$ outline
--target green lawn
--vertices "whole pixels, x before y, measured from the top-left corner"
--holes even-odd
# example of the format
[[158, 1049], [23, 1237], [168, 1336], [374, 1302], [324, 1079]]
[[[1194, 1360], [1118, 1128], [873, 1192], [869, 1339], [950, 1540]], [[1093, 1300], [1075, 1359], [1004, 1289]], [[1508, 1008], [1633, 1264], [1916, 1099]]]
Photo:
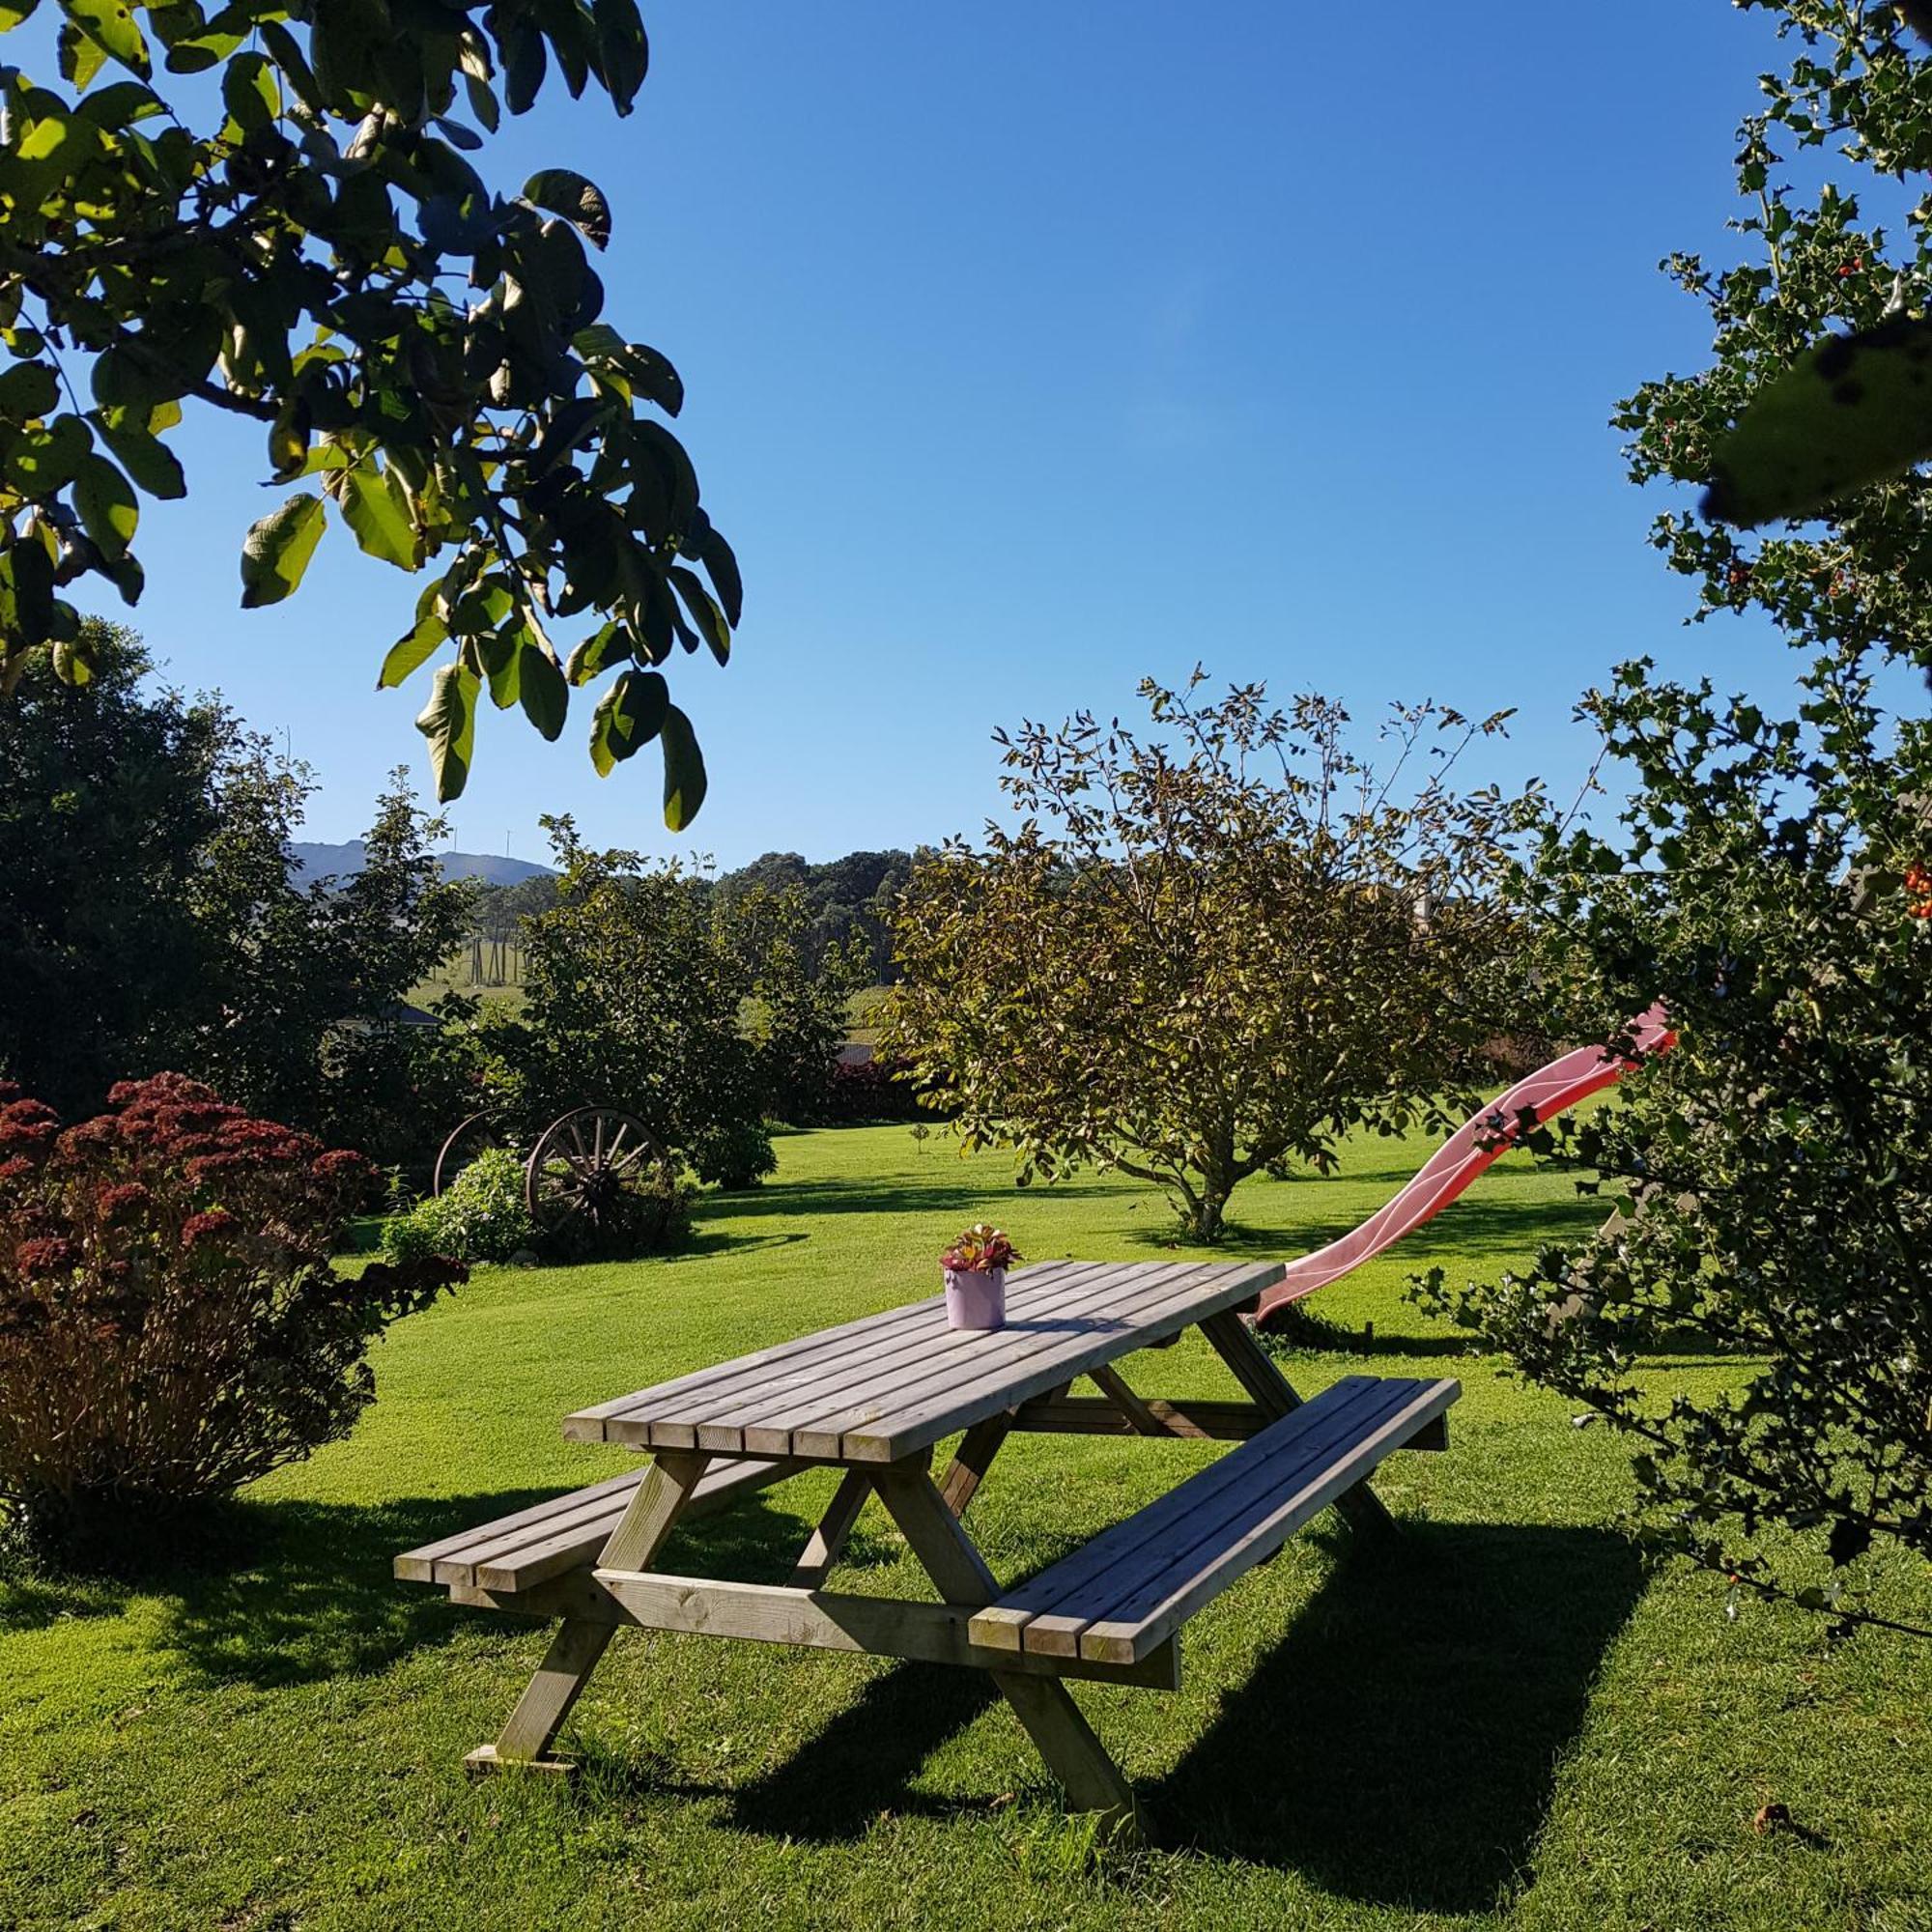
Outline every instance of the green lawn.
[[[1375, 1322], [1375, 1367], [1463, 1376], [1449, 1455], [1397, 1457], [1378, 1487], [1408, 1526], [1397, 1548], [1355, 1550], [1326, 1519], [1191, 1624], [1179, 1695], [1080, 1686], [1077, 1695], [1146, 1798], [1155, 1847], [1093, 1861], [1016, 1723], [971, 1674], [635, 1633], [621, 1634], [574, 1722], [588, 1774], [571, 1793], [535, 1778], [466, 1784], [461, 1755], [495, 1731], [543, 1647], [541, 1634], [388, 1579], [392, 1552], [619, 1467], [621, 1454], [563, 1444], [556, 1424], [568, 1408], [933, 1289], [942, 1239], [981, 1213], [1000, 1219], [1032, 1256], [1144, 1257], [1165, 1234], [1159, 1201], [1115, 1180], [1015, 1194], [997, 1159], [965, 1161], [896, 1127], [788, 1137], [775, 1183], [706, 1207], [697, 1252], [667, 1263], [482, 1275], [456, 1299], [399, 1326], [377, 1354], [381, 1398], [352, 1438], [257, 1487], [234, 1512], [232, 1561], [140, 1588], [0, 1583], [0, 1925], [234, 1928], [863, 1925], [1151, 1927], [1932, 1928], [1932, 1648], [1874, 1635], [1833, 1647], [1813, 1621], [1752, 1607], [1730, 1623], [1708, 1578], [1643, 1576], [1608, 1524], [1627, 1488], [1617, 1444], [1431, 1327], [1400, 1295], [1407, 1265], [1489, 1268], [1594, 1211], [1514, 1157], [1404, 1252], [1325, 1293], [1316, 1306], [1348, 1329]], [[1183, 1444], [1018, 1437], [974, 1506], [974, 1528], [1002, 1576], [1040, 1564], [1211, 1454]], [[1350, 1224], [1406, 1177], [1423, 1150], [1367, 1141], [1336, 1179], [1250, 1185], [1236, 1200], [1244, 1251], [1297, 1253]], [[830, 1481], [804, 1479], [695, 1529], [681, 1560], [781, 1576]], [[915, 1590], [915, 1569], [883, 1517], [868, 1511], [850, 1555], [855, 1588]], [[1193, 1340], [1133, 1372], [1148, 1392], [1227, 1393], [1217, 1362]], [[1298, 1353], [1289, 1371], [1306, 1391], [1363, 1366], [1345, 1351]], [[1900, 1566], [1883, 1581], [1889, 1605], [1932, 1615], [1932, 1578]], [[1727, 1373], [1689, 1355], [1654, 1365], [1666, 1381]], [[1752, 1830], [1766, 1803], [1788, 1805], [1793, 1830]]]

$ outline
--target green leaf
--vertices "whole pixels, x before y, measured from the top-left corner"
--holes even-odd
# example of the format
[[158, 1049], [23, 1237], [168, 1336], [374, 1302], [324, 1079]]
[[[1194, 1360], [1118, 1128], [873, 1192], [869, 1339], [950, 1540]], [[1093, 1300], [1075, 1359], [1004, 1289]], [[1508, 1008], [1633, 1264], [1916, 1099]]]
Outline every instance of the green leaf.
[[71, 639], [59, 640], [54, 643], [51, 654], [53, 670], [61, 681], [72, 686], [84, 686], [92, 681], [95, 673], [94, 656], [85, 632], [79, 632]]
[[259, 608], [282, 601], [298, 587], [322, 533], [325, 519], [321, 497], [299, 492], [254, 525], [245, 536], [241, 565], [243, 585], [242, 608]]
[[57, 62], [61, 74], [78, 90], [85, 89], [103, 67], [108, 57], [97, 42], [69, 19], [63, 22], [57, 36]]
[[729, 544], [713, 526], [705, 531], [696, 554], [703, 563], [721, 601], [726, 621], [734, 631], [742, 620], [743, 586], [737, 561]]
[[146, 79], [152, 71], [147, 44], [130, 7], [123, 0], [61, 0], [63, 10], [70, 19], [102, 50]]
[[559, 736], [566, 721], [569, 687], [554, 657], [538, 645], [524, 652], [519, 696], [524, 712], [546, 740], [554, 743]]
[[63, 413], [38, 429], [21, 431], [9, 445], [0, 471], [9, 485], [22, 495], [46, 498], [72, 482], [92, 445], [88, 426], [80, 417]]
[[281, 111], [280, 92], [273, 64], [263, 54], [243, 50], [232, 56], [222, 74], [222, 98], [229, 114], [245, 133], [271, 128]]
[[29, 19], [36, 10], [40, 0], [0, 0], [0, 33], [10, 32]]
[[593, 0], [592, 14], [605, 84], [620, 117], [627, 115], [648, 70], [648, 43], [643, 24], [635, 0]]
[[138, 507], [132, 485], [115, 465], [99, 454], [89, 453], [81, 463], [75, 482], [74, 497], [76, 507], [89, 536], [108, 558], [117, 559], [125, 555], [138, 525]]
[[609, 205], [601, 191], [588, 179], [568, 169], [553, 168], [532, 175], [522, 189], [523, 200], [570, 221], [598, 248], [606, 247], [611, 236], [611, 219]]
[[632, 639], [624, 627], [615, 622], [608, 622], [573, 649], [565, 666], [563, 675], [569, 685], [582, 686], [598, 676], [612, 664], [628, 659], [633, 655]]
[[186, 496], [185, 479], [178, 459], [166, 445], [146, 431], [128, 424], [118, 424], [111, 419], [119, 412], [99, 412], [94, 418], [104, 441], [138, 487], [156, 499], [173, 500]]
[[1857, 334], [1827, 337], [1760, 389], [1714, 451], [1711, 482], [1702, 501], [1703, 514], [1714, 520], [1750, 528], [1780, 518], [1802, 518], [1869, 484], [1895, 475], [1932, 453], [1932, 318], [1899, 318]]
[[689, 827], [701, 808], [708, 787], [703, 758], [688, 717], [675, 705], [668, 708], [661, 727], [665, 778], [664, 821], [668, 830], [680, 833]]
[[505, 23], [500, 38], [504, 103], [513, 115], [522, 115], [533, 103], [547, 70], [547, 58], [544, 40], [536, 27], [514, 17]]
[[466, 784], [473, 755], [475, 702], [481, 685], [476, 675], [459, 662], [440, 667], [436, 674], [429, 701], [415, 722], [428, 743], [438, 800], [446, 803], [460, 796]]
[[410, 572], [417, 568], [420, 562], [419, 546], [400, 484], [392, 470], [378, 473], [365, 464], [347, 473], [340, 502], [343, 514], [363, 552]]
[[728, 662], [731, 643], [730, 628], [720, 606], [694, 572], [683, 566], [671, 565], [668, 576], [717, 662], [722, 666]]
[[447, 639], [449, 634], [441, 620], [432, 611], [424, 613], [412, 629], [393, 644], [384, 659], [379, 676], [378, 689], [398, 687]]
[[656, 671], [624, 670], [595, 708], [591, 736], [591, 757], [599, 776], [608, 776], [617, 762], [627, 759], [658, 734], [669, 711], [668, 684]]
[[24, 421], [43, 417], [52, 412], [59, 401], [60, 385], [55, 371], [43, 363], [26, 361], [15, 363], [0, 374], [0, 416], [15, 421]]

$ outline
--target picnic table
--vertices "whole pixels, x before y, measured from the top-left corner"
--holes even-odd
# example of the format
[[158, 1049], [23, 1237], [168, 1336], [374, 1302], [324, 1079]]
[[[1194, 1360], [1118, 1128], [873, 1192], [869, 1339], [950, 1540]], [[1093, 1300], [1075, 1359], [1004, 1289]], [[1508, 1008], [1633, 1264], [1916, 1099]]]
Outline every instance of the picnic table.
[[[458, 1603], [559, 1621], [548, 1652], [497, 1738], [469, 1755], [474, 1772], [514, 1764], [567, 1771], [551, 1747], [616, 1630], [627, 1626], [954, 1664], [987, 1671], [1076, 1808], [1132, 1822], [1134, 1794], [1065, 1687], [1069, 1677], [1178, 1689], [1181, 1626], [1331, 1502], [1360, 1530], [1381, 1531], [1390, 1520], [1364, 1479], [1396, 1448], [1443, 1448], [1457, 1381], [1350, 1376], [1304, 1404], [1241, 1319], [1284, 1270], [1271, 1262], [1106, 1264], [1065, 1261], [1018, 1269], [1008, 1283], [1008, 1323], [994, 1332], [948, 1329], [941, 1296], [891, 1309], [576, 1411], [563, 1424], [567, 1439], [620, 1443], [648, 1454], [648, 1465], [399, 1556], [398, 1577], [443, 1586]], [[997, 1580], [964, 1526], [967, 1509], [1009, 1434], [1032, 1431], [1228, 1440], [1239, 1445], [1036, 1576], [1008, 1588]], [[667, 1573], [656, 1564], [675, 1525], [810, 1468], [831, 1465], [843, 1475], [784, 1586]], [[824, 1587], [863, 1506], [877, 1496], [937, 1591], [937, 1602], [876, 1598]], [[1137, 1391], [1118, 1366], [1125, 1356], [1169, 1345], [1195, 1326], [1233, 1374], [1241, 1400], [1156, 1399]], [[961, 1436], [942, 1475], [931, 1473], [934, 1448]]]

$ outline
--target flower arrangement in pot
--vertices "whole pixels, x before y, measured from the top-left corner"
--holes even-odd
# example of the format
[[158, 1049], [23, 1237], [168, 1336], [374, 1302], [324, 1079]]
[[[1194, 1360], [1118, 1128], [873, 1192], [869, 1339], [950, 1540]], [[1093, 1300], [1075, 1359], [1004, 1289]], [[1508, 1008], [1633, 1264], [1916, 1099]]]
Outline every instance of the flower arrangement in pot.
[[949, 1326], [961, 1329], [991, 1330], [1003, 1326], [1005, 1319], [1005, 1287], [1007, 1267], [1022, 1260], [1007, 1234], [982, 1221], [963, 1232], [941, 1257], [945, 1277], [945, 1295]]

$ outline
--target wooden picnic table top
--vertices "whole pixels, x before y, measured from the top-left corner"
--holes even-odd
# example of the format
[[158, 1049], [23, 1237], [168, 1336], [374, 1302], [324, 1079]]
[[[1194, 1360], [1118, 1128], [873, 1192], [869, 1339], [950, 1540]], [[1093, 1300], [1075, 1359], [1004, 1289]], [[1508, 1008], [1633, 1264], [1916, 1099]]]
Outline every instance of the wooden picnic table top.
[[564, 1421], [566, 1439], [619, 1442], [639, 1448], [696, 1450], [726, 1457], [787, 1457], [867, 1464], [895, 1462], [1103, 1365], [1242, 1304], [1283, 1277], [1283, 1264], [1273, 1261], [1128, 1264], [1064, 1261], [1018, 1268], [1008, 1280], [1006, 1326], [996, 1331], [952, 1330], [946, 1325], [943, 1295], [887, 1310], [578, 1411]]

